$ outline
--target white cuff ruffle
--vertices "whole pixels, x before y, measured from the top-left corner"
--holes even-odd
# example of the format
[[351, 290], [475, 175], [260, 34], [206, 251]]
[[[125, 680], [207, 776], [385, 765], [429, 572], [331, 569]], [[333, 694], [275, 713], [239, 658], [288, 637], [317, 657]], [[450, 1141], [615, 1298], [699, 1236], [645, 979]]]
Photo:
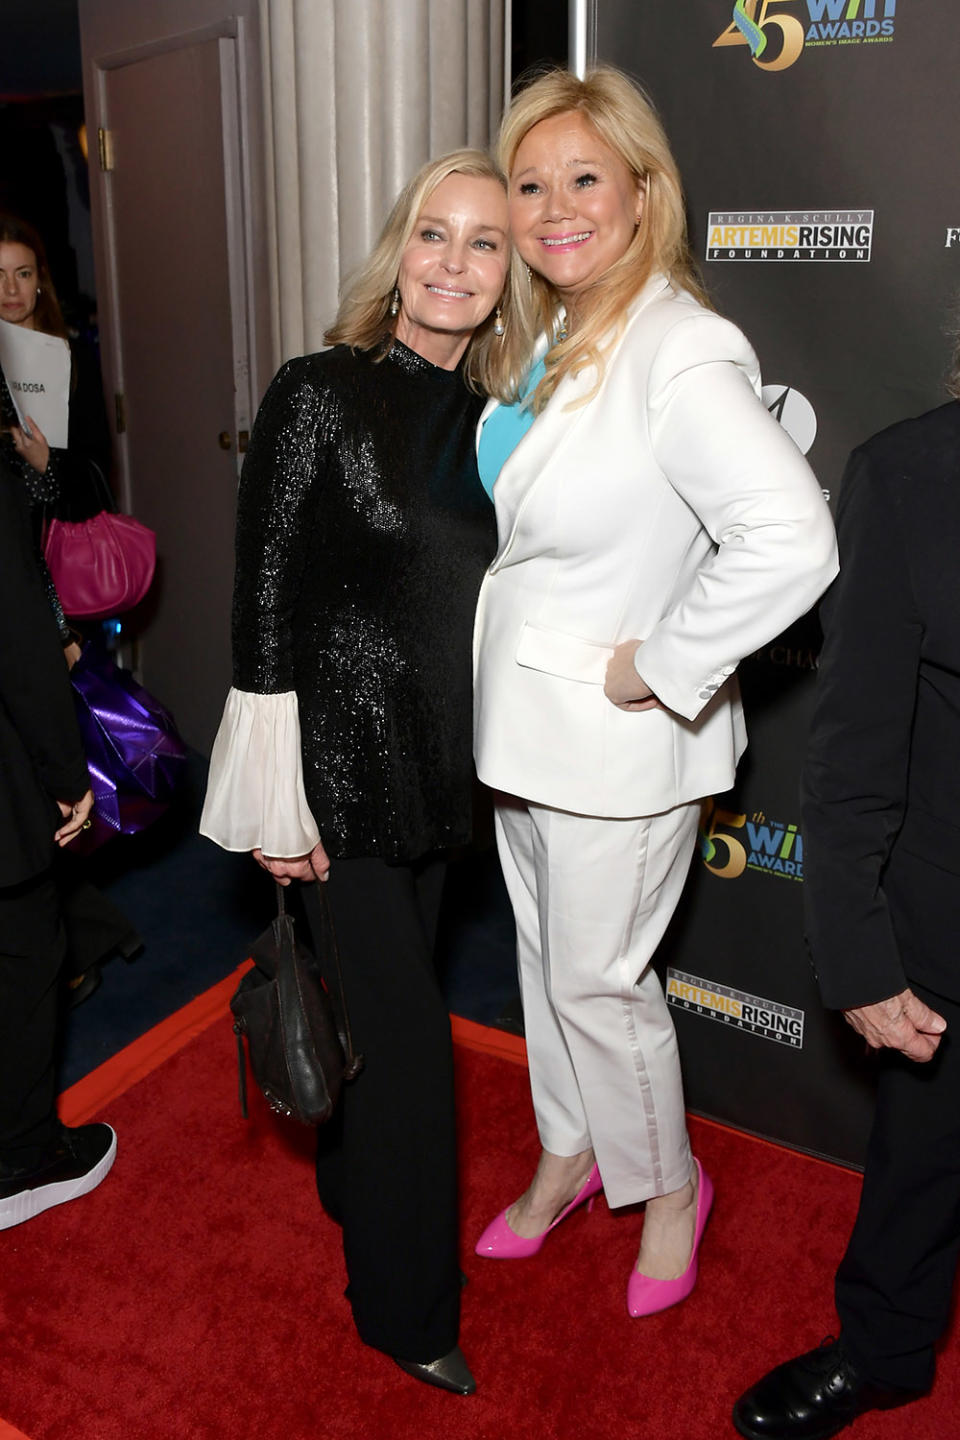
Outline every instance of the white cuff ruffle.
[[208, 785], [200, 825], [200, 832], [228, 851], [248, 851], [259, 847], [265, 855], [288, 858], [306, 855], [321, 837], [305, 796], [297, 699], [295, 691], [264, 695], [230, 689], [211, 756]]

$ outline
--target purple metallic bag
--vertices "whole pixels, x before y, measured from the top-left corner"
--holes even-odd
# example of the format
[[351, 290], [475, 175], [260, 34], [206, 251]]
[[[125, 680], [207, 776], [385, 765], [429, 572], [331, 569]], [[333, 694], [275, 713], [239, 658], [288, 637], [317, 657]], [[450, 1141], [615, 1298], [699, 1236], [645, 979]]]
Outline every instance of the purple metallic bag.
[[69, 673], [75, 696], [75, 705], [95, 801], [90, 828], [77, 837], [72, 848], [89, 852], [117, 834], [137, 834], [166, 811], [186, 770], [187, 750], [168, 711], [98, 647], [87, 644]]

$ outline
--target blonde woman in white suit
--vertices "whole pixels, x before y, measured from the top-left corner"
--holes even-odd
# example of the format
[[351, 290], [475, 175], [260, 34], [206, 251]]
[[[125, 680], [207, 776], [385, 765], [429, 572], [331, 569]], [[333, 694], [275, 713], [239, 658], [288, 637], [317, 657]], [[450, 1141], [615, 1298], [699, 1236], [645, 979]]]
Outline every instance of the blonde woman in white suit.
[[652, 959], [690, 870], [701, 797], [728, 789], [747, 739], [735, 673], [738, 663], [810, 608], [837, 572], [833, 526], [818, 484], [795, 445], [761, 403], [758, 363], [744, 335], [710, 309], [688, 253], [680, 179], [659, 120], [641, 92], [620, 71], [598, 66], [583, 81], [565, 71], [549, 72], [518, 95], [504, 121], [500, 141], [516, 256], [513, 298], [534, 362], [513, 406], [490, 402], [481, 421], [478, 460], [496, 506], [500, 547], [481, 589], [475, 633], [475, 751], [479, 777], [498, 792], [498, 842], [516, 919], [531, 1084], [543, 1154], [529, 1190], [488, 1225], [476, 1250], [497, 1259], [531, 1255], [562, 1216], [603, 1189], [612, 1208], [647, 1202], [639, 1254], [629, 1273], [627, 1301], [631, 1315], [651, 1314], [687, 1297], [696, 1282], [698, 1249], [712, 1201], [712, 1184], [690, 1152], [674, 1031]]

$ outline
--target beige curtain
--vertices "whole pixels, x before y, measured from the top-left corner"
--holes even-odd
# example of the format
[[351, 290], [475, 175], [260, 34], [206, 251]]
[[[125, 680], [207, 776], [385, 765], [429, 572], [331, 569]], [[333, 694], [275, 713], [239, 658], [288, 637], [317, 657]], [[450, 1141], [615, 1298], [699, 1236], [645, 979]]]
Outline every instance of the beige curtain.
[[428, 158], [463, 145], [486, 147], [496, 130], [504, 92], [504, 0], [263, 0], [261, 14], [264, 75], [274, 357], [277, 362], [322, 347], [323, 332], [335, 313], [340, 281], [368, 252], [395, 197], [411, 174]]

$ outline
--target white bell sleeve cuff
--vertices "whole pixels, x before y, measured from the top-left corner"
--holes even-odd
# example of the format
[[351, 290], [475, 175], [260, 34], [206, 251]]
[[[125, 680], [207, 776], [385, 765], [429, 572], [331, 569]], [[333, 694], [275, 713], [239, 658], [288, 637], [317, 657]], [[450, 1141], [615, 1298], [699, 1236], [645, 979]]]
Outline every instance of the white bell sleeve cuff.
[[267, 856], [290, 858], [308, 854], [320, 840], [319, 832], [305, 797], [297, 697], [293, 691], [276, 694], [258, 694], [230, 689], [211, 756], [208, 784], [199, 832], [228, 851], [249, 851], [258, 847]]

